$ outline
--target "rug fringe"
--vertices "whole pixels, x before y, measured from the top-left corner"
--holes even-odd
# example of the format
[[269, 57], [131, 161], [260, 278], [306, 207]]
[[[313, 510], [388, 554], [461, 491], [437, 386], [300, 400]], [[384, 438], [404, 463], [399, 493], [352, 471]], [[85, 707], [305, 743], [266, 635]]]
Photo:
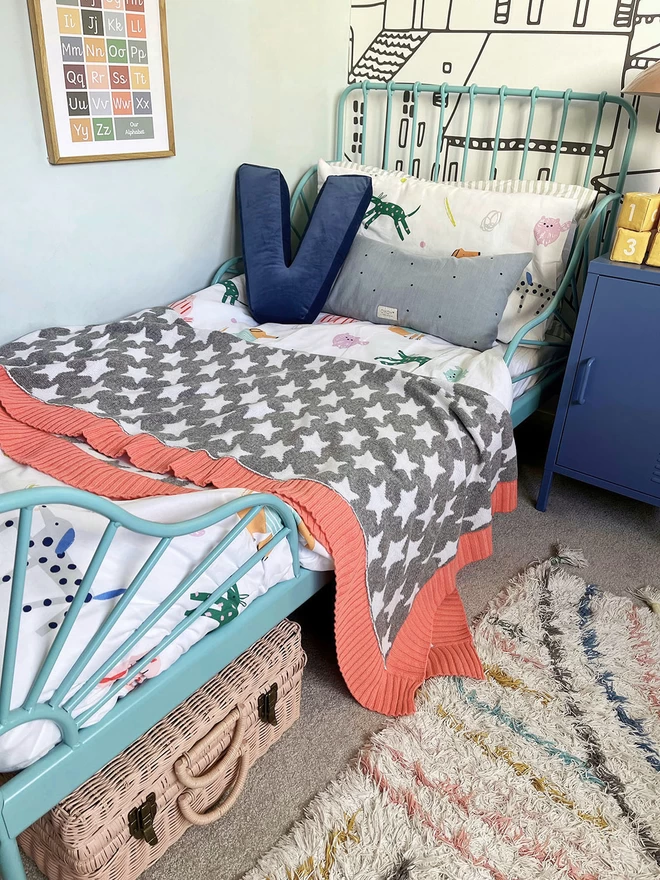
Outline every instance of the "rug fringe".
[[651, 609], [653, 613], [660, 615], [660, 590], [648, 585], [641, 587], [630, 587], [629, 592], [632, 597], [638, 599]]

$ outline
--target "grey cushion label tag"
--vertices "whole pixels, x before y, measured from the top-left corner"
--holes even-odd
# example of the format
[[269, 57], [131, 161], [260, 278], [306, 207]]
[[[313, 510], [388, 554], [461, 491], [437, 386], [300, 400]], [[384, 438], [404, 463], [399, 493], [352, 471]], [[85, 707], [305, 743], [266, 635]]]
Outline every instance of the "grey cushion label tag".
[[383, 306], [382, 305], [377, 307], [377, 317], [383, 319], [388, 319], [396, 321], [398, 320], [398, 310], [395, 308]]

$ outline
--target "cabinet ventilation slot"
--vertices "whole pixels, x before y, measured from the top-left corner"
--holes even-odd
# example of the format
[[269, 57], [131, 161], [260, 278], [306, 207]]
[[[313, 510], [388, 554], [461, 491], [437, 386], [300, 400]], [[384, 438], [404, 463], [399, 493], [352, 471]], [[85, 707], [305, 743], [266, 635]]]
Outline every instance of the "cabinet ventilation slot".
[[656, 461], [653, 472], [651, 478], [652, 482], [660, 484], [660, 454]]

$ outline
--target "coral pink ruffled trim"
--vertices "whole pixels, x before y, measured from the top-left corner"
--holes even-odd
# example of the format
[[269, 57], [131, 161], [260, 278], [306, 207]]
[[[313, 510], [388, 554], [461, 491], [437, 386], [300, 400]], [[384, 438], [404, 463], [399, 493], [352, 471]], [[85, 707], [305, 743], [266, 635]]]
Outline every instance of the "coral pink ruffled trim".
[[[201, 486], [236, 487], [275, 494], [296, 509], [313, 535], [322, 542], [335, 559], [337, 588], [335, 622], [337, 651], [341, 671], [352, 694], [363, 706], [390, 716], [413, 713], [415, 692], [427, 676], [456, 675], [483, 678], [483, 671], [475, 649], [455, 582], [457, 572], [467, 564], [486, 558], [493, 551], [491, 526], [461, 536], [456, 557], [437, 571], [420, 591], [390, 651], [385, 667], [372, 622], [366, 583], [366, 550], [363, 532], [350, 505], [336, 491], [313, 481], [298, 479], [280, 481], [257, 475], [231, 458], [214, 459], [206, 453], [168, 447], [150, 435], [129, 436], [117, 423], [70, 407], [47, 404], [33, 398], [16, 385], [4, 369], [0, 367], [0, 447], [14, 460], [34, 467], [74, 487], [122, 500], [148, 496], [178, 494], [189, 490], [120, 469], [93, 458], [58, 435], [84, 437], [93, 448], [111, 457], [126, 455], [135, 466], [153, 473], [170, 473]], [[513, 482], [498, 484], [492, 496], [492, 512], [509, 512], [516, 507], [517, 485]]]

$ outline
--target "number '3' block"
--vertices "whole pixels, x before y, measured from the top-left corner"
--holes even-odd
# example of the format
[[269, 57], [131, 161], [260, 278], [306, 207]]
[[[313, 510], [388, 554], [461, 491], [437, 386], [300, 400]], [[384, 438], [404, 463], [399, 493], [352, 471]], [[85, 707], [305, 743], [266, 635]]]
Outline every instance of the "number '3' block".
[[610, 259], [615, 261], [639, 264], [643, 264], [651, 236], [651, 231], [635, 231], [622, 228], [618, 228]]
[[618, 227], [639, 232], [645, 232], [653, 230], [656, 226], [660, 212], [660, 194], [654, 194], [633, 192], [625, 194], [618, 220]]

